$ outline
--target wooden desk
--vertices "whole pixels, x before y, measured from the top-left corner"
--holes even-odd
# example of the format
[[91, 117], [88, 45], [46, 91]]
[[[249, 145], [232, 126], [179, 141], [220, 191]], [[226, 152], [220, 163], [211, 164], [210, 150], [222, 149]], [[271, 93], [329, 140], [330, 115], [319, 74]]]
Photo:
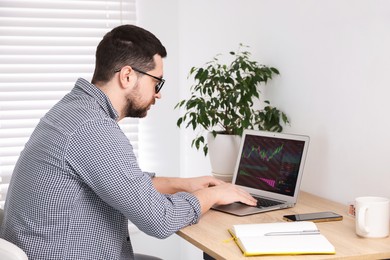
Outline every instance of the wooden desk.
[[[390, 237], [384, 238], [360, 238], [355, 233], [355, 219], [347, 214], [347, 206], [301, 191], [297, 205], [293, 208], [280, 210], [243, 217], [239, 217], [211, 210], [202, 217], [198, 224], [186, 227], [176, 233], [200, 249], [208, 255], [216, 259], [248, 259], [252, 260], [259, 259], [264, 260], [274, 258], [270, 256], [252, 257], [244, 257], [240, 250], [234, 241], [223, 242], [231, 237], [226, 229], [235, 224], [276, 222], [283, 221], [282, 216], [289, 214], [306, 213], [324, 211], [333, 211], [340, 214], [345, 218], [341, 221], [316, 223], [320, 230], [336, 248], [336, 255], [311, 255], [289, 256], [289, 259], [374, 259], [381, 259], [390, 258]], [[280, 259], [284, 257], [278, 256]]]

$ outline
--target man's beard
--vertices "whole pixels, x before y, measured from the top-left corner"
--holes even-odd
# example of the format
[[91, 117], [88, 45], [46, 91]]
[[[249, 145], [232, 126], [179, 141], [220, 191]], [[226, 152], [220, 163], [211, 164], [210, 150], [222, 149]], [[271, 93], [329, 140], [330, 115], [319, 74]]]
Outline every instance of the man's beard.
[[[126, 97], [128, 101], [125, 110], [125, 117], [141, 118], [146, 117], [149, 106], [143, 107], [139, 104], [136, 102], [141, 99], [138, 90], [138, 83], [136, 87], [135, 85], [134, 91], [131, 93]], [[151, 104], [152, 102], [148, 103]]]
[[135, 103], [133, 101], [129, 100], [128, 101], [127, 107], [125, 110], [125, 117], [142, 118], [146, 116], [147, 114], [147, 108], [139, 107], [137, 107]]

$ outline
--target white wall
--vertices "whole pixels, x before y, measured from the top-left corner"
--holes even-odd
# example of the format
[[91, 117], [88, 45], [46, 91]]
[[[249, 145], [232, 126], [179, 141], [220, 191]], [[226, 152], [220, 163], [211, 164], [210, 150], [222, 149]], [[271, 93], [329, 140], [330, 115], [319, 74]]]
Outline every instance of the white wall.
[[[140, 26], [144, 25], [158, 36], [168, 49], [169, 57], [165, 62], [165, 71], [167, 82], [162, 92], [163, 98], [153, 109], [143, 125], [147, 139], [153, 141], [154, 146], [150, 148], [145, 165], [164, 175], [199, 176], [210, 172], [208, 159], [190, 147], [193, 131], [176, 129], [177, 111], [173, 111], [173, 106], [181, 99], [187, 96], [190, 83], [187, 77], [190, 67], [199, 66], [210, 60], [215, 54], [235, 50], [239, 43], [250, 45], [253, 57], [261, 63], [277, 67], [282, 73], [266, 87], [264, 93], [271, 102], [286, 112], [291, 120], [291, 126], [285, 128], [285, 132], [308, 134], [311, 140], [302, 189], [340, 202], [345, 203], [360, 195], [374, 195], [390, 197], [388, 160], [390, 140], [388, 133], [390, 124], [387, 114], [390, 109], [390, 86], [389, 82], [390, 54], [390, 0], [248, 0], [244, 1], [222, 0], [170, 0], [166, 1], [150, 0], [139, 0]], [[201, 259], [197, 251], [192, 259]], [[194, 249], [182, 249], [182, 255], [188, 250]]]
[[[178, 6], [176, 0], [168, 0], [164, 1], [152, 0], [139, 0], [137, 3], [137, 9], [138, 25], [154, 33], [161, 41], [166, 48], [168, 53], [167, 57], [164, 61], [164, 76], [166, 82], [161, 92], [162, 98], [156, 102], [149, 112], [147, 117], [140, 120], [140, 165], [143, 170], [155, 172], [161, 176], [179, 176], [180, 162], [179, 164], [180, 152], [180, 134], [179, 130], [176, 126], [176, 121], [180, 111], [173, 111], [174, 104], [179, 98], [180, 93], [178, 87], [179, 83], [178, 70], [179, 63], [178, 52], [179, 45], [178, 34]], [[154, 255], [164, 259], [170, 259], [174, 260], [185, 259], [182, 255], [181, 245], [185, 243], [176, 234], [164, 240], [160, 240], [146, 235], [140, 232], [131, 234], [131, 239], [135, 252]]]
[[[200, 65], [212, 58], [214, 54], [236, 49], [239, 43], [250, 45], [253, 56], [259, 62], [277, 67], [282, 73], [266, 87], [265, 93], [272, 103], [286, 112], [291, 120], [291, 126], [284, 131], [310, 135], [311, 141], [303, 183], [303, 189], [331, 199], [345, 203], [357, 196], [369, 194], [390, 197], [389, 179], [390, 169], [388, 163], [390, 139], [388, 132], [390, 124], [386, 114], [390, 109], [390, 102], [386, 102], [390, 94], [389, 74], [390, 64], [390, 1], [320, 0], [315, 1], [293, 0], [250, 0], [238, 2], [231, 0], [201, 0], [199, 1], [184, 1], [180, 10], [180, 84], [183, 97], [189, 93], [183, 88], [189, 85], [185, 76], [191, 66]], [[197, 176], [200, 165], [208, 163], [189, 152], [182, 152], [184, 164], [182, 169], [188, 174]], [[188, 149], [188, 137], [188, 133], [183, 137], [182, 149]], [[209, 170], [205, 165], [202, 170]]]

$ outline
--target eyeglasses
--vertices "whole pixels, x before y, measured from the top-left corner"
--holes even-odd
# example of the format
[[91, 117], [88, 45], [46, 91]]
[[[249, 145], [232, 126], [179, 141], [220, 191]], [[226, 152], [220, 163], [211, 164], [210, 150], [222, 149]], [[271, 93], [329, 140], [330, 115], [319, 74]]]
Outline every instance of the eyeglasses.
[[146, 75], [155, 79], [159, 81], [156, 85], [155, 88], [155, 92], [156, 94], [159, 93], [159, 92], [163, 86], [165, 82], [165, 79], [158, 77], [154, 76], [143, 71], [139, 70], [135, 68], [133, 68], [133, 70], [139, 73]]
[[[153, 78], [158, 81], [158, 82], [155, 87], [155, 92], [156, 94], [159, 93], [163, 86], [165, 82], [165, 79], [158, 77], [152, 75], [140, 70], [136, 69], [137, 68], [132, 68], [133, 70], [137, 72], [148, 76]], [[115, 71], [115, 73], [120, 71], [122, 69], [119, 69]]]

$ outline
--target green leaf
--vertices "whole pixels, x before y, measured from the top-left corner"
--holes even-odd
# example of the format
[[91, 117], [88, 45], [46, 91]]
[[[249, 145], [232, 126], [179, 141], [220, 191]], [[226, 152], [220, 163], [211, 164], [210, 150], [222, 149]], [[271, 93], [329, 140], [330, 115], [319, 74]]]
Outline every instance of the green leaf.
[[183, 118], [179, 118], [177, 121], [177, 126], [180, 127], [183, 121]]
[[280, 74], [278, 70], [276, 68], [272, 67], [270, 67], [271, 71], [274, 73], [279, 75]]
[[208, 148], [207, 143], [203, 148], [204, 155], [207, 156], [208, 152]]

